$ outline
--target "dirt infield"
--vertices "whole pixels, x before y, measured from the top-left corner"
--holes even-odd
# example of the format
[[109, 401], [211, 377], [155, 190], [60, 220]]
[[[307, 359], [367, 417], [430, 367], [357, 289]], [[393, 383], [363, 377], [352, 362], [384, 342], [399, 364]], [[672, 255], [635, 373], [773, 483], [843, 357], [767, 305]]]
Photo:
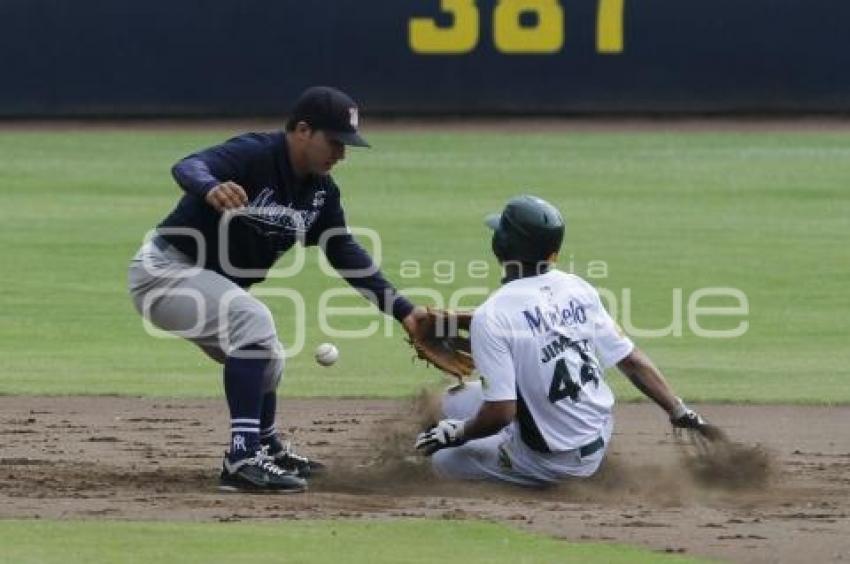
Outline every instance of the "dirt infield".
[[706, 415], [723, 424], [735, 440], [760, 449], [743, 451], [748, 456], [730, 456], [733, 472], [709, 472], [688, 462], [674, 440], [662, 415], [650, 405], [620, 405], [617, 410], [617, 430], [608, 461], [597, 477], [544, 492], [473, 484], [455, 485], [438, 482], [409, 448], [417, 417], [410, 401], [317, 399], [281, 401], [281, 424], [305, 452], [327, 460], [333, 468], [327, 477], [312, 481], [309, 493], [285, 496], [243, 496], [220, 494], [215, 489], [227, 422], [223, 401], [189, 401], [102, 397], [0, 397], [0, 518], [204, 519], [225, 521], [258, 519], [438, 517], [448, 519], [489, 519], [570, 540], [620, 541], [657, 549], [748, 562], [818, 562], [850, 559], [850, 407], [702, 406]]

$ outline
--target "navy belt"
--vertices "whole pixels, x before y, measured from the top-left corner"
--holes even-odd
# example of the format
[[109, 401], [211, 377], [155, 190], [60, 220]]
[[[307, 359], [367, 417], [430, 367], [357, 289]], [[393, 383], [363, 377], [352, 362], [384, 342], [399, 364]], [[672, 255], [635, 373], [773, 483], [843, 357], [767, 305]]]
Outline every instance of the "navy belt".
[[602, 437], [598, 437], [596, 440], [583, 446], [579, 448], [579, 453], [582, 458], [587, 457], [595, 453], [604, 447], [605, 443]]

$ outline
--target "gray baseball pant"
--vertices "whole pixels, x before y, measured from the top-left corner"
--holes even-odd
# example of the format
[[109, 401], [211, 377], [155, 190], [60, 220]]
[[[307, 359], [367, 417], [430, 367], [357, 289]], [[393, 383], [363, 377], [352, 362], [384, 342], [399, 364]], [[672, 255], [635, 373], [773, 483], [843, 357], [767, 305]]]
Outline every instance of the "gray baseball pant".
[[269, 359], [263, 383], [263, 393], [275, 390], [282, 376], [284, 365], [284, 351], [278, 339], [274, 321], [268, 307], [243, 289], [218, 273], [196, 266], [190, 258], [172, 246], [153, 239], [143, 244], [128, 266], [128, 287], [134, 306], [143, 317], [158, 328], [191, 341], [218, 363], [224, 363], [227, 356], [242, 355]]

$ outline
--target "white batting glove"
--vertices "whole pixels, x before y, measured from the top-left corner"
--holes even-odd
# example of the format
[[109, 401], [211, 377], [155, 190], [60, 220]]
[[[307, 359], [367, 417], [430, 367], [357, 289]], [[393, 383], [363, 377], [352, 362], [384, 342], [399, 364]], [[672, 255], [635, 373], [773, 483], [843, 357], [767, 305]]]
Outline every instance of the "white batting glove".
[[705, 426], [707, 423], [700, 415], [685, 404], [681, 398], [677, 398], [678, 402], [670, 414], [670, 420], [672, 425], [677, 428], [694, 429], [698, 429]]
[[457, 446], [463, 442], [463, 435], [465, 422], [460, 420], [443, 419], [427, 432], [420, 433], [417, 437], [414, 447], [427, 456], [443, 448]]

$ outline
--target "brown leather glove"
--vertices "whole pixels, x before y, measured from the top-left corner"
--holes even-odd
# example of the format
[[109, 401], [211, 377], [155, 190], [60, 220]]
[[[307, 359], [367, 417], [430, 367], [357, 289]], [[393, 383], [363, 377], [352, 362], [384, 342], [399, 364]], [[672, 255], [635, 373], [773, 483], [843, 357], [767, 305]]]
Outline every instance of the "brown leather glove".
[[414, 348], [419, 358], [462, 381], [464, 377], [471, 375], [475, 367], [471, 354], [471, 346], [469, 334], [473, 311], [453, 311], [429, 307], [425, 309], [417, 309], [414, 313], [414, 322], [409, 341]]

